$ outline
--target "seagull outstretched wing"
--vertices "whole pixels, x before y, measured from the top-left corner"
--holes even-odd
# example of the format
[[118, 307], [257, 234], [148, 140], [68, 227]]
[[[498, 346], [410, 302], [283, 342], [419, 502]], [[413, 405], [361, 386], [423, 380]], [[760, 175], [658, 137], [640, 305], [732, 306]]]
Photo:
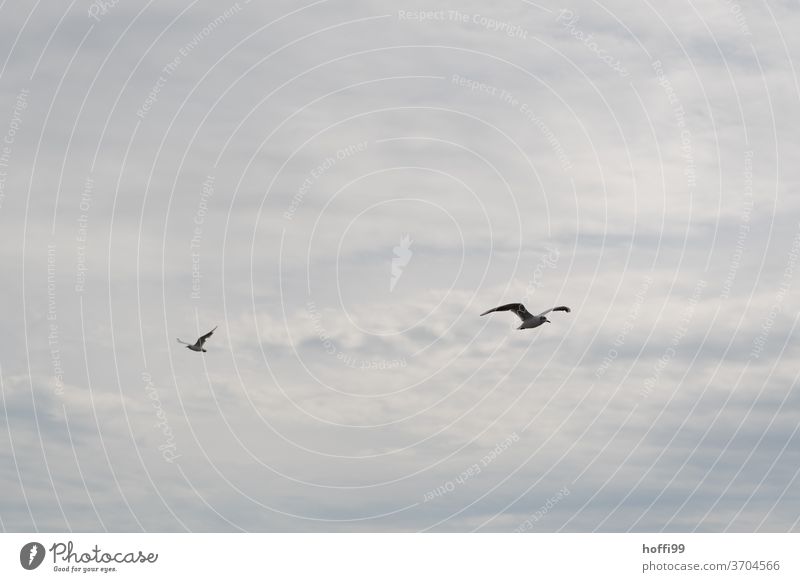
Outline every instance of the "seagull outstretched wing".
[[538, 315], [543, 316], [552, 311], [558, 311], [571, 312], [570, 308], [566, 306], [558, 306], [547, 310]]
[[533, 316], [529, 313], [522, 303], [511, 303], [509, 304], [503, 305], [489, 310], [481, 314], [481, 316], [494, 312], [507, 311], [511, 311], [515, 313], [522, 321], [525, 321]]
[[197, 341], [198, 347], [202, 347], [208, 338], [212, 336], [213, 332], [217, 329], [218, 326], [215, 326], [212, 330], [205, 334], [199, 337]]

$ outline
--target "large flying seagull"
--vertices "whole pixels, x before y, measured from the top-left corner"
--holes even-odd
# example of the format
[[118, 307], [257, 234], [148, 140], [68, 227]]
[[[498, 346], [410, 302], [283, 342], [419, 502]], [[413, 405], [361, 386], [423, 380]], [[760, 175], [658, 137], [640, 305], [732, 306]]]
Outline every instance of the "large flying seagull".
[[545, 323], [550, 323], [550, 320], [545, 317], [550, 311], [558, 311], [571, 312], [570, 308], [566, 306], [560, 306], [549, 309], [537, 315], [534, 315], [527, 311], [524, 305], [520, 303], [511, 303], [488, 310], [480, 315], [482, 316], [492, 312], [509, 311], [513, 311], [522, 321], [522, 325], [516, 329], [518, 330], [535, 328]]
[[190, 344], [181, 340], [178, 338], [176, 338], [179, 343], [186, 345], [187, 348], [193, 351], [200, 352], [207, 352], [207, 350], [203, 347], [207, 339], [211, 336], [218, 326], [214, 326], [216, 327], [204, 335], [200, 336], [194, 344]]

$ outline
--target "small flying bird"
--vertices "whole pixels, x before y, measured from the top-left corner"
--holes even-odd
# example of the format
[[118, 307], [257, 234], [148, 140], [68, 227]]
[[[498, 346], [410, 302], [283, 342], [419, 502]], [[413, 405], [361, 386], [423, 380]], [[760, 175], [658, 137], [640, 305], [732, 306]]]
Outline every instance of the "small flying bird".
[[520, 303], [511, 303], [491, 309], [481, 314], [481, 316], [494, 312], [505, 311], [513, 311], [522, 321], [522, 325], [516, 329], [518, 330], [535, 328], [545, 323], [550, 323], [550, 320], [545, 317], [548, 312], [555, 311], [571, 312], [570, 308], [566, 306], [560, 306], [549, 309], [537, 315], [534, 315], [527, 311], [524, 305]]
[[200, 336], [194, 344], [190, 344], [181, 340], [178, 338], [176, 338], [179, 343], [186, 345], [187, 348], [193, 351], [200, 352], [208, 352], [203, 347], [207, 339], [212, 336], [213, 332], [217, 329], [218, 326], [214, 326], [216, 327], [204, 335]]

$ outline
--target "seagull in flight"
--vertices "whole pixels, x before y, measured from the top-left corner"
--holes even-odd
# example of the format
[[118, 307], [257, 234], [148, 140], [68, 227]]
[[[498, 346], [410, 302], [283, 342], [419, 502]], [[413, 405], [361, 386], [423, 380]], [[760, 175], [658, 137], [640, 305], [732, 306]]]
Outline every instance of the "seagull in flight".
[[216, 327], [204, 335], [200, 336], [194, 344], [190, 344], [181, 340], [178, 338], [176, 338], [179, 343], [186, 345], [187, 348], [193, 351], [200, 352], [208, 352], [203, 346], [207, 339], [212, 336], [213, 332], [217, 329], [218, 326], [214, 326]]
[[488, 310], [480, 315], [483, 316], [493, 312], [506, 311], [513, 311], [522, 321], [522, 325], [516, 329], [518, 330], [535, 328], [545, 323], [550, 323], [550, 320], [546, 318], [546, 314], [552, 311], [558, 311], [571, 312], [570, 308], [566, 306], [558, 306], [547, 310], [537, 315], [534, 315], [527, 311], [524, 305], [520, 303], [511, 303]]

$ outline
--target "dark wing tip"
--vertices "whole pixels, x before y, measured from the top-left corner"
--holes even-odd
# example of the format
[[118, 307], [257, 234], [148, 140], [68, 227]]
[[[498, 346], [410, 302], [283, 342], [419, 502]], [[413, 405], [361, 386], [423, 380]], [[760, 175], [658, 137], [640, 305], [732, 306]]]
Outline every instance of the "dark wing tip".
[[217, 328], [219, 326], [215, 326], [212, 330], [201, 336], [200, 335], [199, 341], [204, 342], [210, 337]]
[[511, 311], [521, 316], [521, 314], [528, 313], [523, 304], [519, 303], [509, 303], [489, 310], [481, 314], [481, 316], [485, 315], [489, 313], [494, 312]]

